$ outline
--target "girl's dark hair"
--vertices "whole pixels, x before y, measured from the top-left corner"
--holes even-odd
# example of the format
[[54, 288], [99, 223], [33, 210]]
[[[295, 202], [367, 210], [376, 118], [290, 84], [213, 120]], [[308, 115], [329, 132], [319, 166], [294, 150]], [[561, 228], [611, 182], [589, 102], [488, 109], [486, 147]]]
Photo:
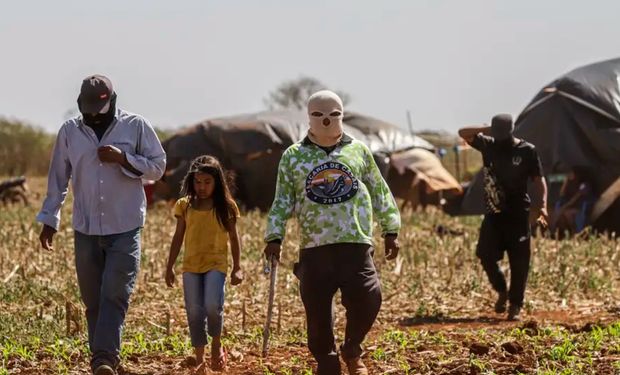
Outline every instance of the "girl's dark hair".
[[190, 204], [196, 196], [194, 189], [194, 175], [199, 172], [211, 175], [214, 179], [215, 186], [212, 197], [214, 207], [218, 221], [224, 228], [228, 228], [229, 224], [236, 222], [235, 202], [232, 196], [230, 187], [233, 183], [231, 174], [226, 173], [217, 158], [209, 155], [204, 155], [196, 158], [191, 162], [189, 169], [181, 184], [181, 194], [190, 198]]

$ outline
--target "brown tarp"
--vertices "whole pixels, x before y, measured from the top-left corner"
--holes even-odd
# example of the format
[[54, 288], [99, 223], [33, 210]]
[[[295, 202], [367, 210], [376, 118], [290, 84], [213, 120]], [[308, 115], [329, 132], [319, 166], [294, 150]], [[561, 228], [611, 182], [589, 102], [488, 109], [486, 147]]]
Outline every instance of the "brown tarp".
[[392, 165], [401, 176], [409, 169], [414, 172], [419, 179], [423, 180], [427, 184], [429, 189], [434, 192], [436, 191], [449, 190], [462, 191], [462, 188], [458, 181], [445, 169], [435, 154], [425, 149], [415, 148], [392, 155], [391, 162]]

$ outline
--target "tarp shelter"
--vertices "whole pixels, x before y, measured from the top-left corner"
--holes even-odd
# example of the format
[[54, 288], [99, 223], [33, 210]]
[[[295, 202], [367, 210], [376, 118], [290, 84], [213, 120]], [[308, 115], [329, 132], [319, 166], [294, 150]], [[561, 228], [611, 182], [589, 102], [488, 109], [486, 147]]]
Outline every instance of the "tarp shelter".
[[[205, 121], [180, 131], [163, 143], [168, 159], [164, 181], [168, 191], [163, 194], [161, 188], [157, 188], [158, 194], [170, 198], [177, 197], [181, 179], [187, 171], [188, 162], [198, 155], [209, 154], [218, 158], [227, 169], [234, 172], [237, 189], [236, 197], [248, 208], [268, 209], [273, 200], [278, 163], [282, 153], [286, 148], [306, 135], [308, 127], [308, 115], [304, 111], [273, 111], [219, 118]], [[421, 138], [407, 133], [394, 125], [371, 117], [352, 112], [346, 112], [343, 120], [345, 132], [366, 143], [371, 150], [383, 174], [387, 176], [391, 157], [399, 152], [414, 149], [427, 150], [426, 158], [435, 158], [433, 145]], [[433, 173], [428, 172], [430, 176], [443, 175], [448, 171]], [[434, 167], [443, 169], [439, 163]]]
[[430, 151], [420, 148], [416, 148], [396, 153], [391, 156], [387, 180], [393, 194], [404, 200], [402, 208], [410, 205], [414, 210], [420, 205], [424, 210], [427, 205], [442, 205], [442, 198], [462, 194], [462, 188], [456, 179], [445, 169], [437, 156]]
[[[620, 175], [620, 58], [617, 58], [584, 66], [571, 71], [543, 87], [517, 118], [515, 126], [515, 136], [526, 140], [536, 145], [546, 176], [565, 173], [575, 166], [588, 168], [596, 194], [602, 194]], [[478, 174], [465, 194], [458, 214], [480, 214], [484, 212], [482, 196], [482, 180]], [[594, 225], [600, 229], [618, 230], [620, 226], [620, 204], [616, 201]], [[555, 192], [552, 186], [550, 207], [552, 206]]]
[[399, 175], [403, 175], [409, 170], [413, 172], [428, 185], [429, 189], [433, 191], [452, 190], [461, 191], [462, 189], [459, 183], [443, 166], [435, 154], [425, 149], [420, 148], [416, 148], [393, 154], [391, 160], [391, 165]]

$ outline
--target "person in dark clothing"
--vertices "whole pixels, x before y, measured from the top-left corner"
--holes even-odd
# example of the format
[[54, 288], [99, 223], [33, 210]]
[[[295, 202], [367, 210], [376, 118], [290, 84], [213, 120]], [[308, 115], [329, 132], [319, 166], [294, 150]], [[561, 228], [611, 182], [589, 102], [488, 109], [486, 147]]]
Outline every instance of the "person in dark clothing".
[[[467, 128], [459, 130], [459, 135], [470, 145], [481, 152], [483, 157], [483, 165], [485, 197], [487, 212], [482, 223], [476, 252], [492, 286], [499, 293], [495, 308], [496, 313], [506, 312], [506, 303], [510, 302], [508, 313], [508, 320], [519, 320], [522, 307], [529, 269], [531, 252], [530, 245], [530, 229], [532, 224], [547, 225], [547, 215], [546, 202], [547, 190], [540, 160], [534, 146], [526, 141], [515, 138], [512, 133], [514, 128], [511, 115], [501, 114], [493, 117], [491, 127]], [[504, 276], [497, 263], [504, 257], [504, 251], [508, 252], [511, 274], [510, 289], [508, 290]], [[536, 190], [535, 201], [530, 209], [531, 203], [527, 190], [528, 180], [532, 181]]]

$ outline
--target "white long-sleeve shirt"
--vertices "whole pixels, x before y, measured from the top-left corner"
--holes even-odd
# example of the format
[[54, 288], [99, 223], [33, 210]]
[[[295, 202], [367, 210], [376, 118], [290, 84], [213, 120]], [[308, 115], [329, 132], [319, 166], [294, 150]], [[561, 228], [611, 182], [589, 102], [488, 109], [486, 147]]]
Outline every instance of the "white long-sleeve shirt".
[[[99, 142], [93, 129], [83, 123], [81, 115], [66, 121], [59, 130], [53, 152], [49, 170], [47, 195], [42, 208], [37, 217], [37, 221], [57, 229], [60, 222], [60, 212], [68, 190], [68, 184], [70, 179], [74, 197], [73, 210], [73, 227], [76, 231], [89, 235], [106, 235], [126, 232], [144, 225], [146, 210], [146, 201], [141, 179], [158, 180], [165, 171], [166, 156], [159, 140], [153, 128], [147, 120], [140, 116], [118, 109], [113, 121]], [[98, 159], [97, 149], [105, 145], [112, 145], [125, 152], [127, 160], [131, 166], [143, 174], [137, 175], [115, 163], [104, 163]]]

